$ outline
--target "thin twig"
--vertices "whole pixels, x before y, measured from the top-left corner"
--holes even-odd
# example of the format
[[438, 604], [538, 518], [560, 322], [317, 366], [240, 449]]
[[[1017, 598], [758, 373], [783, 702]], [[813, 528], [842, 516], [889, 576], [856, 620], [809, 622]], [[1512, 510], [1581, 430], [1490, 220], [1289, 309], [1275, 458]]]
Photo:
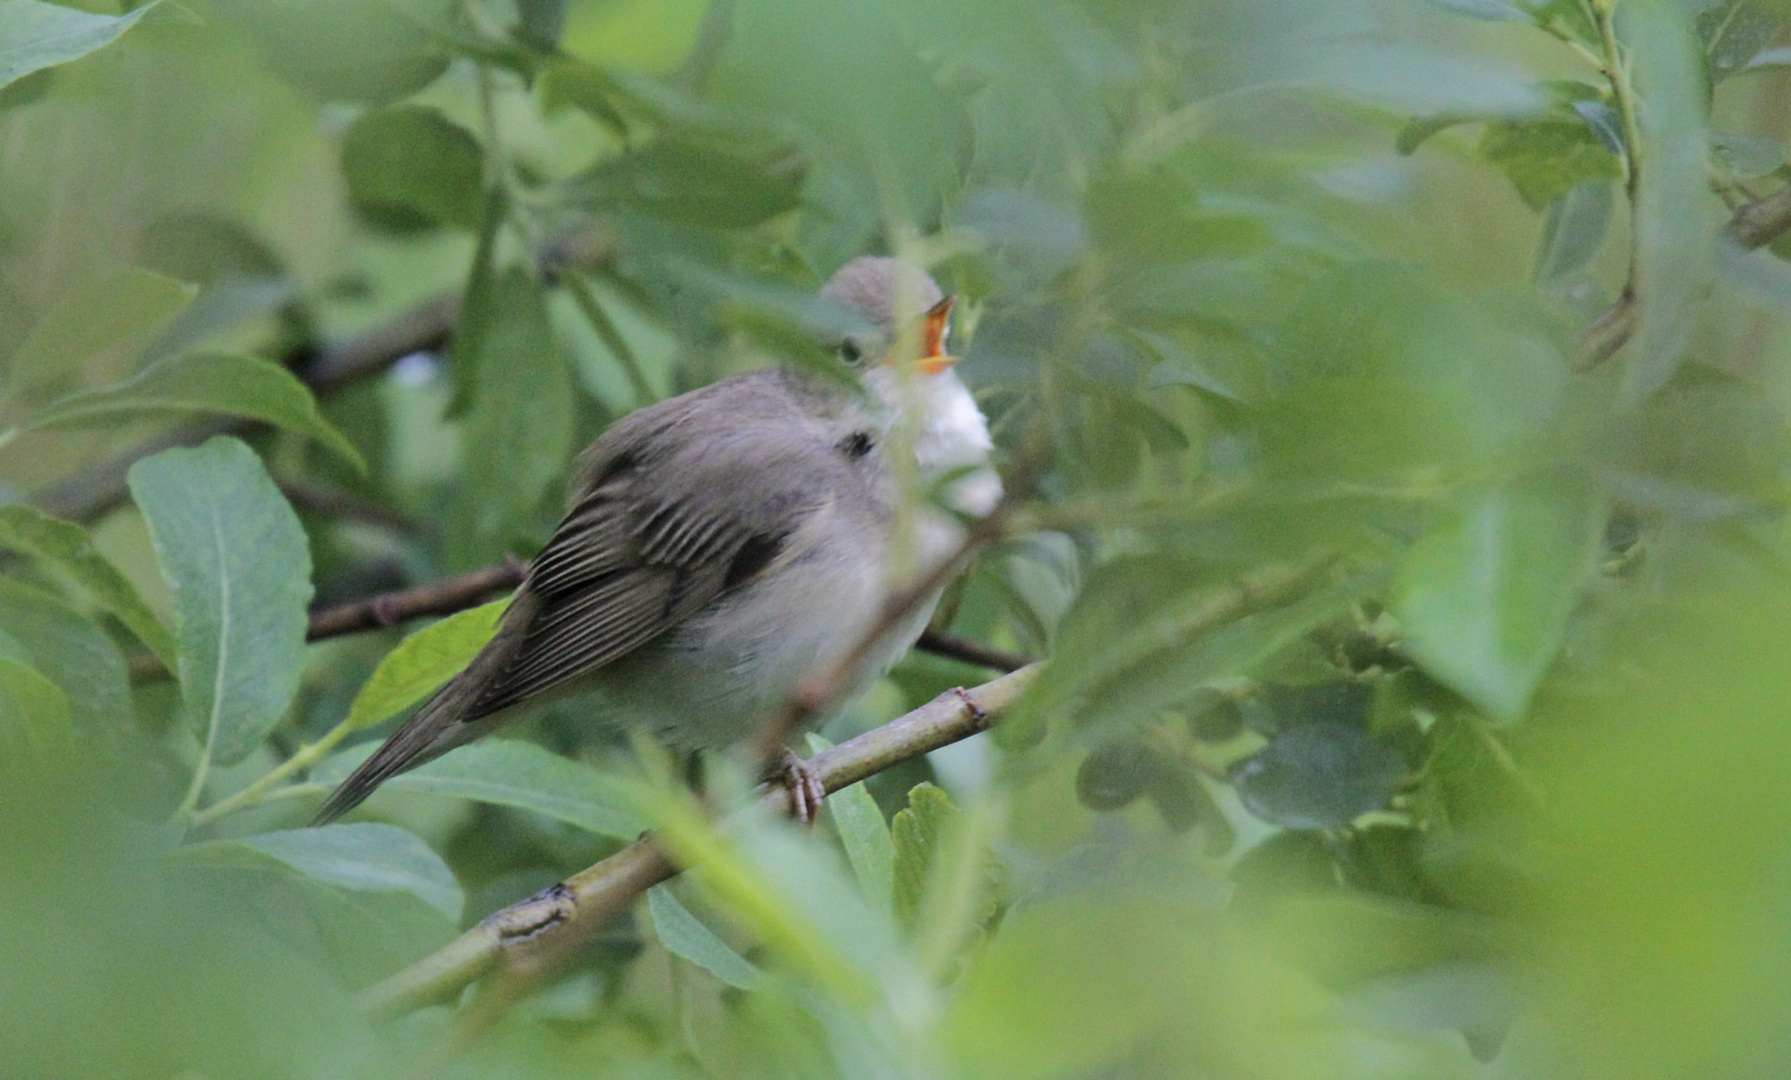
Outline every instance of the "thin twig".
[[916, 648], [943, 657], [1003, 672], [1012, 672], [1032, 662], [1026, 657], [967, 639], [930, 630], [923, 633], [916, 643]]
[[423, 616], [452, 614], [514, 589], [521, 583], [527, 566], [518, 559], [511, 558], [500, 563], [409, 589], [378, 595], [328, 608], [311, 615], [307, 630], [307, 641], [393, 626]]

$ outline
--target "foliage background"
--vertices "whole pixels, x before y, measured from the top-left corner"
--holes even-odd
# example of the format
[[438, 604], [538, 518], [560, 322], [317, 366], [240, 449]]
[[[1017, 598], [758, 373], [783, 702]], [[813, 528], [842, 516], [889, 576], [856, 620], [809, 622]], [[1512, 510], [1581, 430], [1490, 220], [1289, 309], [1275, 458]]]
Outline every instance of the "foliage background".
[[[0, 547], [0, 1076], [1180, 1077], [1751, 1076], [1783, 1071], [1791, 1006], [1791, 803], [1791, 610], [1785, 513], [1791, 391], [1790, 47], [1783, 0], [661, 0], [0, 1]], [[841, 792], [816, 833], [755, 821], [721, 832], [692, 806], [655, 750], [601, 734], [567, 708], [393, 784], [351, 824], [297, 831], [366, 731], [403, 711], [487, 635], [494, 609], [306, 645], [305, 611], [529, 555], [551, 531], [572, 455], [619, 414], [775, 357], [817, 361], [815, 285], [850, 256], [881, 250], [920, 260], [961, 297], [956, 340], [1009, 465], [1034, 474], [1011, 534], [985, 552], [936, 629], [1049, 663], [996, 731]], [[496, 1016], [447, 1005], [373, 1023], [351, 997], [483, 916], [605, 855], [650, 823], [679, 837], [701, 871], [645, 899], [533, 996]], [[836, 742], [988, 671], [921, 652], [822, 730]], [[1316, 567], [1308, 591], [1205, 635], [1185, 632], [1202, 605], [1255, 574]]]

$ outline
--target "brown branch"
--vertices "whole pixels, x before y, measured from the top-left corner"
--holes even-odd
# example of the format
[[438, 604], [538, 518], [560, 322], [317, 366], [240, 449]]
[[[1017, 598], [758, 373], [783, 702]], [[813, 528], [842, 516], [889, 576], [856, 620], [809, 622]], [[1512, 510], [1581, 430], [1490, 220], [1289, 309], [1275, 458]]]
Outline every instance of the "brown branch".
[[[1583, 333], [1573, 361], [1574, 370], [1581, 373], [1589, 372], [1620, 350], [1632, 337], [1637, 327], [1637, 298], [1632, 288], [1626, 288], [1616, 301], [1587, 327]], [[1791, 231], [1791, 185], [1767, 197], [1744, 204], [1736, 209], [1723, 231], [1724, 237], [1744, 250], [1756, 250]]]
[[[451, 332], [458, 301], [456, 296], [443, 294], [295, 365], [297, 374], [316, 394], [328, 393], [377, 374], [408, 354], [442, 348]], [[214, 435], [248, 428], [253, 422], [232, 418], [212, 417], [179, 425], [150, 437], [135, 446], [89, 466], [34, 493], [32, 501], [48, 513], [73, 521], [90, 521], [123, 502], [127, 496], [126, 473], [136, 461], [169, 448], [197, 445]]]
[[[640, 893], [677, 873], [671, 860], [649, 835], [542, 893], [493, 914], [441, 950], [362, 993], [361, 1008], [375, 1015], [393, 1016], [449, 998], [496, 968], [505, 971], [504, 987], [489, 994], [477, 1008], [488, 1017], [501, 1010], [569, 956]], [[950, 692], [875, 729], [814, 756], [807, 763], [829, 793], [991, 727], [1010, 710], [1042, 667], [1034, 663], [975, 688]], [[1252, 614], [1287, 604], [1305, 594], [1334, 559], [1326, 556], [1298, 564], [1267, 569], [1216, 592], [1212, 601], [1176, 625], [1188, 641]], [[787, 813], [789, 796], [781, 787], [762, 787], [758, 805]]]
[[405, 590], [377, 595], [331, 607], [311, 614], [305, 640], [312, 641], [391, 626], [422, 616], [452, 614], [514, 589], [522, 583], [527, 566], [518, 559], [511, 558], [501, 563]]

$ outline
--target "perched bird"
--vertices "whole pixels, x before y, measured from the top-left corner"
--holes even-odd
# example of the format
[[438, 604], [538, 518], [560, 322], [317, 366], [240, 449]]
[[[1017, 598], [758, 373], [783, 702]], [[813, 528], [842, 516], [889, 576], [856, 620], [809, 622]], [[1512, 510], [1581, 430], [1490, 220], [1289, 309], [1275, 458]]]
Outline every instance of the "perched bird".
[[[943, 502], [962, 515], [986, 516], [1001, 496], [987, 424], [945, 351], [951, 302], [925, 274], [895, 259], [866, 257], [840, 268], [821, 296], [860, 319], [861, 329], [836, 338], [838, 360], [858, 383], [785, 367], [749, 372], [638, 410], [615, 423], [587, 450], [572, 486], [569, 511], [527, 572], [490, 643], [334, 791], [313, 823], [329, 822], [361, 803], [382, 782], [488, 733], [535, 705], [589, 693], [599, 722], [650, 730], [675, 749], [727, 746], [748, 736], [812, 674], [838, 666], [877, 625], [890, 595], [920, 580], [962, 542], [961, 519], [933, 503], [905, 504], [905, 492], [943, 481]], [[853, 673], [848, 697], [887, 670], [918, 638], [938, 601], [937, 592], [885, 633]], [[789, 755], [783, 776], [799, 816], [811, 819], [823, 792]]]

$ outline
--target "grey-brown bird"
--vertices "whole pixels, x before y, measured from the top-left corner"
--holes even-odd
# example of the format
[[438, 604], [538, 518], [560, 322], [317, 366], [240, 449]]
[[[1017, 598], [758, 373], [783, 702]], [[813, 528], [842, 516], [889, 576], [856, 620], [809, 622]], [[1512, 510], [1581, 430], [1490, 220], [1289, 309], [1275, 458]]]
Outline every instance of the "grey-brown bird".
[[[812, 674], [833, 669], [876, 627], [891, 593], [917, 581], [957, 548], [964, 531], [956, 514], [986, 515], [1001, 497], [987, 424], [945, 351], [951, 302], [925, 274], [892, 258], [860, 258], [838, 270], [821, 296], [858, 317], [863, 328], [835, 340], [839, 360], [862, 386], [786, 367], [752, 371], [641, 409], [612, 425], [586, 452], [572, 486], [569, 511], [531, 565], [490, 643], [333, 792], [314, 821], [328, 823], [364, 801], [383, 781], [492, 731], [532, 707], [574, 695], [592, 694], [591, 713], [599, 722], [650, 730], [675, 749], [721, 747], [746, 738]], [[937, 592], [886, 633], [854, 672], [847, 698], [887, 670], [919, 637], [938, 600]], [[798, 815], [812, 817], [821, 794], [811, 776], [787, 776]], [[949, 475], [942, 506], [903, 500]]]

